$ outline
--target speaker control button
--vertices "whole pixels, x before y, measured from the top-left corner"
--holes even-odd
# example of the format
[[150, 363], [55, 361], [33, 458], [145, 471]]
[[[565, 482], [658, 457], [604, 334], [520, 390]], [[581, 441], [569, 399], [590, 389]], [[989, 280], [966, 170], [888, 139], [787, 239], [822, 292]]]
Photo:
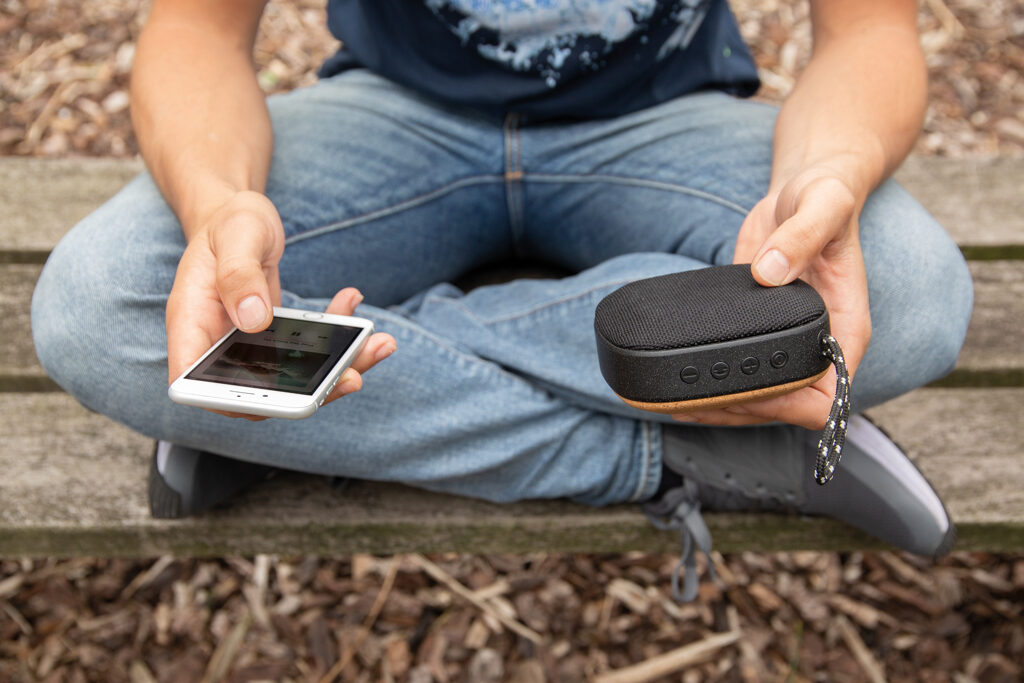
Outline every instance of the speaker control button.
[[711, 368], [711, 374], [714, 379], [719, 380], [725, 379], [729, 374], [730, 369], [728, 364], [724, 362], [716, 362]]
[[699, 377], [699, 372], [697, 368], [693, 366], [687, 366], [682, 369], [680, 373], [680, 377], [682, 381], [688, 384], [692, 384], [698, 381]]
[[777, 351], [772, 354], [770, 360], [770, 364], [775, 368], [781, 368], [787, 364], [788, 360], [788, 355], [783, 351]]
[[740, 367], [742, 372], [747, 375], [752, 375], [758, 371], [759, 367], [759, 360], [755, 357], [747, 357], [742, 362]]

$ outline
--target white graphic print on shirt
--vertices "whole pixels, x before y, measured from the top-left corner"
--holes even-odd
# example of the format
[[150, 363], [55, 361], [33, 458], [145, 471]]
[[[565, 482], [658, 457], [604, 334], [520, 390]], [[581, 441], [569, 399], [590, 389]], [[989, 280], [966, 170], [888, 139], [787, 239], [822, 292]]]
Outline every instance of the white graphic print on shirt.
[[[595, 70], [603, 66], [603, 57], [614, 45], [638, 34], [641, 43], [646, 43], [652, 20], [676, 26], [660, 47], [657, 58], [662, 59], [673, 51], [687, 47], [706, 13], [709, 0], [425, 0], [427, 5], [465, 44], [474, 46], [483, 57], [502, 63], [518, 71], [535, 72], [550, 87], [555, 87], [566, 71]], [[669, 11], [656, 12], [662, 6]]]

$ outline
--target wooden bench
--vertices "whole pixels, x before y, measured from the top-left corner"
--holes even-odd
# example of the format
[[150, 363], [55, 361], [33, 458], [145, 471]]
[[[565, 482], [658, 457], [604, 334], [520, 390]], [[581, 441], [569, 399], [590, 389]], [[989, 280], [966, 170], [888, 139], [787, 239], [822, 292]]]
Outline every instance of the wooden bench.
[[[0, 158], [0, 337], [3, 341], [0, 375], [0, 556], [147, 556], [167, 553], [196, 556], [265, 553], [390, 553], [410, 551], [522, 552], [531, 551], [676, 551], [677, 537], [654, 530], [634, 505], [594, 509], [564, 501], [542, 501], [503, 505], [429, 493], [398, 485], [358, 482], [341, 492], [330, 488], [327, 479], [289, 473], [255, 488], [226, 507], [189, 520], [152, 520], [146, 503], [145, 480], [153, 442], [101, 416], [86, 411], [45, 376], [34, 355], [29, 330], [29, 303], [34, 283], [50, 249], [71, 225], [118, 189], [140, 168], [137, 162], [106, 160], [41, 160]], [[943, 496], [960, 530], [957, 548], [1002, 551], [1024, 549], [1024, 425], [1024, 356], [1019, 338], [1024, 313], [1024, 159], [977, 162], [919, 158], [910, 160], [898, 177], [949, 229], [970, 261], [976, 288], [976, 307], [965, 347], [953, 375], [870, 412], [902, 443]], [[707, 520], [719, 550], [853, 549], [882, 547], [864, 534], [829, 520], [777, 515], [709, 514]]]

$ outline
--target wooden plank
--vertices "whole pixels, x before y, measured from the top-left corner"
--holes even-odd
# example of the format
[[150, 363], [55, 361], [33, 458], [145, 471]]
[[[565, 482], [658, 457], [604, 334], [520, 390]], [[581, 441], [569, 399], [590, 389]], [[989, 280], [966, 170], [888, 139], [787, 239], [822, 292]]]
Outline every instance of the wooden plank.
[[[355, 552], [456, 551], [493, 552], [558, 551], [615, 552], [629, 549], [676, 552], [677, 536], [655, 531], [634, 505], [596, 509], [561, 501], [536, 501], [505, 506], [386, 484], [359, 483], [341, 492], [331, 490], [324, 478], [290, 474], [265, 483], [223, 509], [190, 520], [151, 520], [146, 507], [145, 479], [153, 442], [78, 406], [68, 395], [56, 394], [0, 394], [3, 446], [0, 452], [0, 556], [148, 556], [167, 553], [200, 556], [269, 552], [330, 554]], [[902, 443], [943, 496], [959, 527], [958, 549], [1024, 550], [1024, 458], [1019, 445], [1024, 437], [1020, 415], [1024, 389], [950, 390], [920, 390], [871, 412]], [[832, 521], [781, 515], [707, 514], [718, 550], [852, 549], [882, 547], [863, 534]]]
[[30, 308], [32, 292], [41, 269], [40, 265], [17, 265], [5, 264], [0, 266], [0, 375], [44, 375], [36, 357], [32, 343], [30, 324]]
[[938, 157], [910, 157], [896, 173], [895, 178], [938, 219], [961, 246], [994, 247], [1024, 243], [1024, 164], [1024, 159], [1007, 158], [975, 159], [949, 159]]
[[0, 206], [4, 207], [0, 231], [0, 252], [23, 251], [48, 252], [68, 229], [114, 194], [143, 168], [138, 160], [86, 158], [51, 160], [16, 157], [0, 157]]
[[1021, 371], [1024, 366], [1024, 343], [1021, 339], [1021, 329], [1024, 322], [1024, 261], [969, 262], [975, 290], [975, 304], [966, 339], [958, 361], [958, 367], [974, 370]]
[[[975, 308], [965, 344], [954, 374], [943, 380], [944, 386], [1021, 386], [1024, 382], [1024, 355], [1019, 336], [1020, 321], [1024, 320], [1024, 261], [993, 261], [970, 263], [975, 282]], [[42, 266], [26, 264], [0, 265], [0, 338], [3, 352], [0, 356], [0, 391], [42, 391], [57, 389], [46, 377], [35, 355], [28, 329], [31, 292]]]
[[[0, 158], [0, 206], [5, 207], [0, 227], [0, 261], [39, 261], [69, 228], [112, 195], [143, 168], [138, 160], [80, 158], [47, 160], [13, 157]], [[896, 174], [897, 179], [943, 223], [960, 245], [975, 248], [1016, 247], [1015, 257], [1020, 258], [1020, 248], [1024, 246], [1024, 176], [1024, 159], [957, 160], [934, 157], [911, 157]]]

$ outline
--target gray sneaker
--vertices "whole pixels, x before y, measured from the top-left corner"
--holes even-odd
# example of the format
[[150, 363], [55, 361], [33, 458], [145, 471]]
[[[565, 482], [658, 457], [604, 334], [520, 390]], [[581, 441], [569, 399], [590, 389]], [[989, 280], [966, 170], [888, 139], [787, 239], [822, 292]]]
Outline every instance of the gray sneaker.
[[[816, 458], [817, 434], [795, 426], [779, 425], [738, 429], [686, 428], [671, 425], [663, 428], [664, 482], [657, 496], [642, 507], [656, 527], [679, 530], [683, 548], [682, 557], [673, 575], [673, 593], [677, 600], [690, 601], [697, 595], [696, 549], [710, 553], [711, 536], [700, 514], [701, 510], [726, 511], [786, 511], [834, 518], [858, 528], [879, 539], [915, 554], [936, 558], [949, 552], [955, 540], [955, 528], [938, 494], [897, 444], [864, 416], [851, 415], [841, 464], [830, 483], [822, 487], [809, 476]], [[679, 591], [679, 575], [685, 569], [684, 589]]]
[[148, 481], [148, 492], [151, 515], [156, 519], [174, 519], [195, 515], [229, 499], [252, 484], [268, 479], [277, 473], [275, 468], [230, 458], [164, 441], [158, 441], [152, 458]]

